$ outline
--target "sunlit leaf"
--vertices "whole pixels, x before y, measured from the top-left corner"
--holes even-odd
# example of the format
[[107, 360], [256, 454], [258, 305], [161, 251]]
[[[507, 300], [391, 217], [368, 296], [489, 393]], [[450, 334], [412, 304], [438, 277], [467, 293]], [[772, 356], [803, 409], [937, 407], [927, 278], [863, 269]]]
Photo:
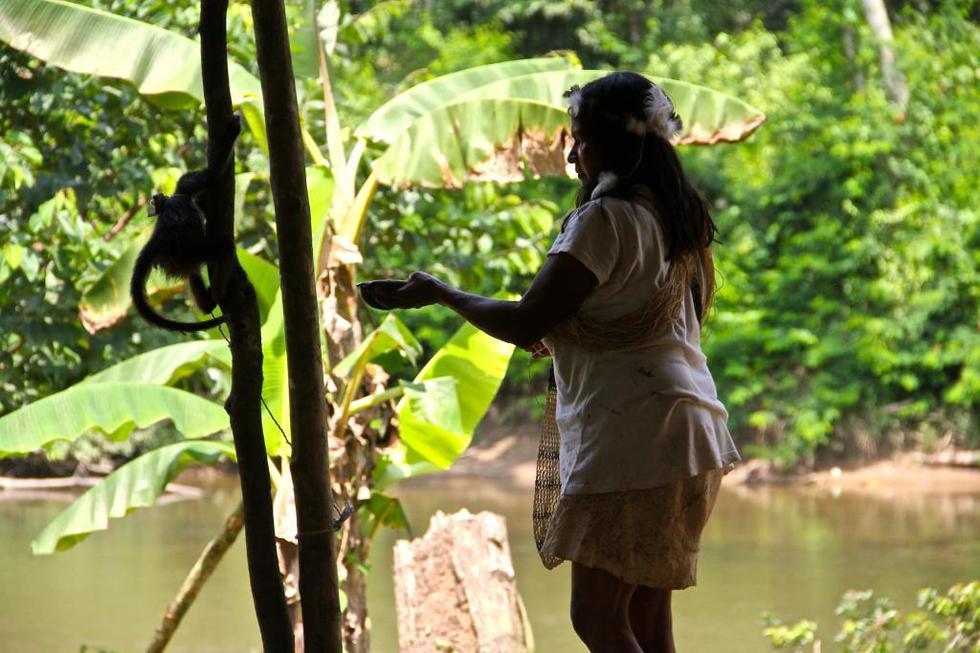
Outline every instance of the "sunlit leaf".
[[171, 420], [177, 430], [187, 438], [200, 438], [228, 428], [228, 417], [221, 405], [187, 392], [169, 387], [137, 383], [83, 383], [40, 399], [0, 417], [0, 457], [32, 452], [56, 440], [72, 441], [89, 432], [98, 431], [115, 440], [124, 439], [135, 428], [144, 428], [164, 420]]
[[329, 169], [325, 166], [310, 166], [306, 168], [307, 189], [309, 200], [311, 220], [311, 227], [314, 262], [318, 259], [321, 244], [329, 217], [335, 186], [334, 179]]
[[237, 252], [239, 261], [256, 291], [260, 312], [260, 321], [264, 322], [268, 315], [272, 305], [275, 301], [280, 285], [279, 270], [275, 265], [256, 255], [240, 247]]
[[405, 14], [411, 8], [411, 0], [381, 0], [346, 21], [341, 31], [342, 40], [349, 43], [364, 43], [380, 37], [389, 29], [393, 22]]
[[130, 358], [84, 379], [81, 383], [88, 384], [122, 382], [161, 385], [169, 385], [193, 373], [205, 365], [217, 363], [226, 368], [230, 368], [231, 358], [227, 343], [223, 340], [195, 340], [162, 347]]
[[431, 462], [403, 442], [399, 442], [397, 445], [383, 449], [378, 454], [373, 476], [376, 488], [380, 490], [385, 488], [398, 481], [440, 471], [441, 468]]
[[[736, 142], [747, 137], [765, 121], [765, 114], [738, 98], [706, 87], [679, 80], [655, 76], [646, 77], [660, 86], [671, 99], [684, 124], [684, 130], [676, 139], [675, 144], [712, 144], [723, 141]], [[474, 89], [459, 97], [456, 101], [504, 98], [542, 102], [559, 109], [567, 114], [567, 103], [562, 94], [573, 85], [583, 85], [609, 73], [601, 70], [570, 70], [534, 73], [490, 83]]]
[[[426, 392], [410, 394], [409, 388], [397, 407], [399, 423], [399, 444], [384, 450], [375, 473], [375, 479], [380, 489], [399, 479], [448, 468], [469, 444], [473, 431], [488, 409], [506, 372], [514, 346], [493, 338], [466, 323], [430, 360], [416, 377], [415, 382], [423, 384]], [[426, 399], [420, 396], [432, 392]], [[452, 385], [445, 379], [452, 379]]]
[[414, 86], [398, 95], [378, 109], [355, 131], [358, 137], [385, 143], [392, 143], [419, 118], [454, 100], [463, 93], [495, 81], [542, 71], [567, 70], [573, 65], [566, 59], [559, 57], [542, 58], [512, 61], [476, 67], [438, 77]]
[[[567, 173], [566, 160], [569, 119], [563, 92], [575, 84], [583, 84], [603, 75], [606, 71], [558, 70], [511, 77], [471, 89], [434, 108], [419, 112], [375, 163], [374, 169], [382, 183], [400, 187], [414, 185], [457, 188], [470, 181], [518, 182], [526, 177], [559, 176]], [[685, 126], [684, 131], [675, 141], [679, 144], [736, 141], [747, 137], [765, 120], [764, 114], [736, 98], [707, 88], [669, 79], [650, 78], [663, 87], [673, 100]]]
[[421, 345], [407, 327], [392, 313], [387, 314], [385, 318], [377, 328], [369, 333], [362, 341], [358, 347], [333, 368], [333, 373], [340, 377], [346, 377], [353, 368], [375, 359], [388, 352], [397, 350], [405, 355], [414, 363], [422, 351]]
[[317, 0], [295, 0], [292, 4], [299, 5], [297, 17], [293, 20], [289, 35], [289, 42], [294, 76], [298, 79], [314, 79], [319, 77], [318, 39], [320, 38], [317, 23]]
[[397, 498], [388, 496], [378, 491], [373, 491], [369, 500], [360, 507], [363, 512], [362, 523], [364, 534], [369, 536], [381, 526], [399, 529], [410, 529], [408, 519], [401, 502]]
[[222, 455], [235, 459], [235, 449], [231, 443], [204, 441], [188, 441], [168, 445], [149, 452], [120, 467], [82, 495], [48, 524], [31, 544], [34, 555], [50, 554], [71, 548], [95, 531], [107, 529], [110, 520], [124, 517], [131, 511], [152, 505], [165, 491], [167, 484], [186, 468], [199, 464], [214, 464]]
[[280, 291], [270, 310], [269, 315], [261, 330], [263, 351], [263, 377], [262, 396], [264, 403], [262, 414], [264, 436], [267, 452], [271, 455], [277, 455], [283, 445], [283, 437], [278, 428], [282, 428], [286, 437], [290, 438], [290, 426], [287, 361], [282, 296]]
[[249, 186], [256, 175], [251, 172], [244, 172], [235, 175], [234, 213], [235, 224], [239, 224], [244, 217], [244, 208]]
[[[277, 291], [266, 316], [261, 330], [263, 350], [263, 381], [262, 396], [265, 403], [262, 413], [264, 436], [268, 455], [278, 455], [284, 443], [282, 429], [286, 438], [290, 438], [290, 425], [287, 362], [284, 321], [281, 291]], [[313, 235], [313, 249], [314, 261], [319, 254], [319, 243], [326, 228], [334, 187], [334, 181], [329, 169], [323, 166], [308, 166], [306, 170], [307, 184], [311, 214], [311, 231]]]
[[320, 11], [317, 17], [317, 22], [320, 29], [320, 37], [322, 40], [326, 54], [333, 54], [337, 44], [339, 33], [341, 14], [340, 7], [336, 0], [327, 0]]
[[507, 370], [514, 346], [485, 334], [468, 323], [462, 326], [441, 349], [437, 351], [416, 377], [415, 382], [441, 377], [451, 377], [456, 379], [460, 404], [460, 417], [462, 429], [469, 437], [490, 406]]
[[404, 394], [397, 407], [400, 440], [441, 469], [448, 469], [469, 443], [469, 433], [464, 432], [461, 417], [460, 402], [456, 380], [451, 377], [437, 377], [423, 380], [414, 384], [405, 386]]
[[[56, 0], [4, 0], [0, 5], [0, 40], [49, 64], [75, 72], [124, 80], [133, 84], [139, 92], [161, 105], [175, 108], [197, 105], [204, 101], [200, 64], [200, 50], [198, 42], [156, 26], [73, 3]], [[230, 85], [233, 103], [239, 104], [246, 95], [261, 99], [260, 82], [237, 63], [229, 63]]]

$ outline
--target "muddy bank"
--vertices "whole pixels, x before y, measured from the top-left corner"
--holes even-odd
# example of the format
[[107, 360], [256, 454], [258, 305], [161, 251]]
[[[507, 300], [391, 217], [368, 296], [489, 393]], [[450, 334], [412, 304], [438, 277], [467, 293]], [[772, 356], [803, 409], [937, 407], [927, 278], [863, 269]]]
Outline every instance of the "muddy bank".
[[[725, 484], [751, 486], [755, 485], [796, 487], [887, 494], [901, 491], [921, 494], [980, 493], [980, 468], [968, 466], [972, 456], [925, 456], [915, 453], [904, 453], [885, 460], [830, 468], [806, 473], [780, 473], [763, 460], [752, 460], [742, 463], [726, 477]], [[413, 480], [418, 483], [435, 482], [448, 477], [495, 480], [527, 489], [533, 489], [537, 446], [537, 425], [530, 424], [516, 427], [494, 427], [479, 434], [471, 446], [449, 471]]]

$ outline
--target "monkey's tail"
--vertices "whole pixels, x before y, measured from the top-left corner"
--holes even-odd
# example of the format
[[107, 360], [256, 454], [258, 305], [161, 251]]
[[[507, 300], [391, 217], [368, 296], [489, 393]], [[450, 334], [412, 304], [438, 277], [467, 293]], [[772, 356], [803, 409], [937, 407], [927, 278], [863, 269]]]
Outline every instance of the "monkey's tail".
[[143, 249], [137, 258], [131, 279], [130, 290], [132, 301], [137, 310], [143, 318], [152, 324], [164, 329], [182, 332], [192, 332], [206, 330], [222, 324], [226, 321], [224, 316], [198, 322], [183, 322], [172, 320], [161, 315], [152, 308], [148, 302], [145, 291], [146, 282], [152, 266], [152, 258], [147, 251], [148, 247]]

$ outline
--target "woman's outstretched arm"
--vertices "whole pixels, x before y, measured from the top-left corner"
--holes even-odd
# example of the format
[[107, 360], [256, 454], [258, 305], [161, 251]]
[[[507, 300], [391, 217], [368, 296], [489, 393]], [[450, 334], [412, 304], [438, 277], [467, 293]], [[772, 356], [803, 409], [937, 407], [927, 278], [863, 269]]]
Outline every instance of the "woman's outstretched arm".
[[586, 266], [565, 252], [549, 255], [520, 301], [497, 300], [462, 291], [424, 272], [414, 272], [406, 282], [394, 284], [387, 282], [361, 284], [362, 292], [369, 303], [384, 308], [414, 308], [439, 303], [452, 309], [477, 328], [501, 340], [526, 348], [544, 337], [557, 325], [574, 314], [598, 283], [597, 278]]

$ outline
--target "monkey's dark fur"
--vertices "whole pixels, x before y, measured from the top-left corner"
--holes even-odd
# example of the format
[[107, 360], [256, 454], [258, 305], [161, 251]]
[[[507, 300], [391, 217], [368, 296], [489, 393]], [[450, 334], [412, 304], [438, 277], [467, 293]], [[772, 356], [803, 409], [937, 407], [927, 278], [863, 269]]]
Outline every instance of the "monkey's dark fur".
[[217, 305], [218, 298], [205, 284], [200, 271], [202, 266], [216, 261], [219, 253], [216, 246], [206, 239], [205, 218], [202, 208], [205, 194], [213, 180], [228, 171], [234, 160], [234, 144], [241, 129], [240, 118], [236, 114], [226, 142], [221, 144], [221, 169], [216, 171], [208, 169], [184, 173], [179, 180], [174, 194], [169, 197], [157, 193], [152, 200], [153, 214], [157, 215], [157, 222], [149, 240], [138, 255], [131, 280], [131, 296], [136, 309], [150, 323], [165, 329], [187, 332], [208, 329], [224, 323], [224, 317], [191, 323], [172, 320], [159, 314], [148, 303], [145, 289], [147, 278], [153, 267], [157, 267], [170, 277], [187, 279], [196, 304], [203, 312], [210, 313]]

